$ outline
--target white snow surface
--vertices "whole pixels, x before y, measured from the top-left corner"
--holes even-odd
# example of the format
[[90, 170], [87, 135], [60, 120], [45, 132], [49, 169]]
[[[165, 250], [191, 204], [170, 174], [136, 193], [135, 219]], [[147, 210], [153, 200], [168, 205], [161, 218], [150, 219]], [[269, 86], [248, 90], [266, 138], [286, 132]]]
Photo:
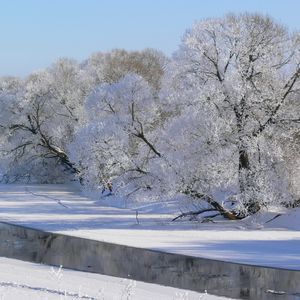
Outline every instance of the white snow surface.
[[182, 200], [165, 201], [148, 204], [135, 204], [136, 208], [124, 209], [108, 206], [110, 205], [129, 206], [121, 199], [110, 196], [102, 198], [96, 201], [82, 195], [77, 187], [72, 185], [0, 185], [0, 221], [3, 221], [39, 229], [108, 242], [158, 250], [168, 252], [228, 261], [250, 264], [300, 270], [300, 209], [275, 209], [267, 211], [263, 211], [255, 216], [239, 221], [228, 221], [220, 219], [213, 223], [205, 223], [185, 221], [174, 222], [170, 221], [180, 213], [180, 209], [188, 207]]
[[151, 300], [155, 299], [178, 300], [208, 300], [229, 299], [201, 293], [173, 288], [126, 279], [90, 273], [82, 272], [44, 265], [30, 263], [12, 259], [4, 258], [0, 258], [0, 300], [13, 300], [20, 299], [25, 300], [56, 299], [65, 300], [69, 299], [102, 300]]

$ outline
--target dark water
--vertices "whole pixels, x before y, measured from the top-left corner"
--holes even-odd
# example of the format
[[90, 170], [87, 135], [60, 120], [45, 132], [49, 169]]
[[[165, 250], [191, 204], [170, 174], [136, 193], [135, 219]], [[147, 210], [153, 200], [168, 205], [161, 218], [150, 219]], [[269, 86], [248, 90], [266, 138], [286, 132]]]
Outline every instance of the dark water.
[[113, 244], [41, 231], [0, 222], [0, 256], [53, 265], [79, 270], [126, 278], [202, 292], [206, 291], [210, 294], [225, 296], [240, 299], [266, 299], [291, 300], [300, 299], [300, 271], [286, 270], [245, 265], [166, 253]]

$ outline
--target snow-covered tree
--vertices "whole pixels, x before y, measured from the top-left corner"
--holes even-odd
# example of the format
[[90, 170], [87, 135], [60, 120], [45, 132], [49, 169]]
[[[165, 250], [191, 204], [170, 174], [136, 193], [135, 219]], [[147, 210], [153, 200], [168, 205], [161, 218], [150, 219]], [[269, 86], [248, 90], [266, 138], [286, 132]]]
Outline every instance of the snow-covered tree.
[[[211, 19], [196, 23], [192, 29], [186, 32], [179, 50], [175, 55], [177, 71], [172, 74], [172, 84], [167, 96], [173, 111], [174, 118], [166, 129], [166, 141], [164, 149], [168, 155], [165, 177], [170, 177], [169, 182], [173, 187], [195, 198], [201, 199], [208, 204], [205, 208], [215, 210], [232, 219], [242, 217], [256, 212], [265, 204], [291, 200], [291, 195], [286, 175], [286, 164], [283, 153], [283, 140], [288, 140], [299, 131], [299, 119], [300, 37], [298, 33], [289, 33], [286, 28], [267, 17], [251, 14], [243, 14], [238, 16], [230, 15], [221, 19]], [[218, 191], [222, 191], [228, 197], [218, 200]], [[230, 205], [226, 204], [225, 199], [230, 200]]]
[[66, 59], [61, 59], [48, 70], [30, 75], [26, 80], [14, 85], [8, 85], [7, 80], [3, 80], [0, 98], [1, 103], [0, 124], [2, 133], [1, 152], [1, 171], [6, 181], [21, 180], [31, 180], [43, 182], [54, 181], [61, 181], [65, 175], [64, 170], [77, 172], [66, 151], [66, 146], [72, 141], [74, 129], [82, 124], [84, 117], [83, 103], [90, 90], [90, 82], [85, 73], [81, 71], [76, 62]]
[[156, 147], [157, 135], [156, 129], [160, 121], [159, 103], [153, 95], [154, 91], [144, 79], [137, 75], [129, 74], [116, 83], [100, 85], [89, 97], [86, 104], [86, 109], [88, 116], [88, 124], [77, 132], [76, 139], [69, 147], [72, 160], [77, 162], [76, 168], [80, 169], [84, 184], [93, 188], [107, 189], [117, 191], [122, 191], [123, 196], [137, 191], [150, 188], [151, 177], [148, 173], [149, 161], [162, 155]]
[[299, 134], [300, 114], [300, 33], [292, 33], [269, 17], [252, 14], [241, 14], [206, 20], [197, 23], [184, 35], [181, 46], [171, 61], [158, 51], [150, 49], [139, 51], [114, 50], [107, 53], [97, 53], [81, 64], [67, 59], [60, 60], [47, 70], [30, 75], [27, 79], [0, 78], [0, 179], [7, 181], [20, 180], [33, 180], [41, 182], [62, 181], [67, 174], [76, 174], [84, 185], [120, 193], [125, 197], [132, 195], [167, 195], [184, 194], [200, 202], [199, 211], [191, 213], [211, 212], [232, 219], [243, 218], [258, 211], [262, 206], [276, 203], [291, 206], [300, 205], [299, 179], [300, 175], [300, 138]]

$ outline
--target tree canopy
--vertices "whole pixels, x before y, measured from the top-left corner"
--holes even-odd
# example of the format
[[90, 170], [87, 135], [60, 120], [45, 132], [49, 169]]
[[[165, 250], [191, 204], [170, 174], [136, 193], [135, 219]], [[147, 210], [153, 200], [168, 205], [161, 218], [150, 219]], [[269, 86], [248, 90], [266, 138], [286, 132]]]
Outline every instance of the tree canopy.
[[44, 71], [32, 74], [25, 79], [11, 78], [0, 78], [0, 179], [5, 182], [21, 181], [48, 182], [61, 182], [72, 179], [80, 181], [83, 187], [121, 196], [125, 198], [136, 197], [146, 199], [169, 197], [181, 194], [197, 201], [199, 209], [194, 215], [206, 212], [232, 219], [238, 219], [257, 212], [264, 206], [275, 205], [294, 206], [300, 204], [300, 161], [299, 157], [300, 143], [299, 127], [300, 121], [300, 34], [289, 30], [269, 17], [247, 13], [200, 21], [186, 32], [178, 49], [170, 59], [157, 50], [129, 51], [118, 49], [105, 53], [96, 53], [82, 63], [67, 59], [61, 59]]

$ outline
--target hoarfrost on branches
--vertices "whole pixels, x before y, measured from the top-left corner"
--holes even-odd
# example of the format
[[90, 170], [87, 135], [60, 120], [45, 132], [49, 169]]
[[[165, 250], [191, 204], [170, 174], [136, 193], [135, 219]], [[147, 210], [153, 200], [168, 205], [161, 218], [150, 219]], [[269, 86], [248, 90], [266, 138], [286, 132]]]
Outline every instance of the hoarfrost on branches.
[[3, 87], [0, 94], [2, 108], [0, 112], [1, 136], [4, 140], [1, 144], [1, 153], [3, 157], [0, 164], [3, 180], [7, 182], [24, 180], [42, 182], [61, 182], [64, 178], [66, 169], [72, 172], [77, 172], [66, 151], [66, 147], [72, 140], [75, 128], [84, 122], [83, 102], [89, 92], [90, 86], [88, 78], [81, 71], [76, 63], [67, 59], [61, 59], [48, 70], [30, 75], [26, 80], [17, 82], [15, 87], [8, 87], [5, 79], [2, 83]]
[[[290, 144], [283, 144], [283, 136], [292, 143], [299, 130], [299, 105], [294, 105], [299, 99], [300, 59], [299, 54], [299, 34], [290, 34], [286, 29], [269, 18], [250, 14], [244, 14], [238, 16], [230, 15], [222, 19], [207, 20], [196, 24], [186, 32], [179, 50], [176, 54], [177, 72], [173, 77], [174, 87], [171, 100], [178, 111], [175, 122], [180, 122], [184, 128], [175, 131], [178, 149], [181, 157], [174, 162], [182, 172], [176, 171], [182, 177], [179, 181], [184, 191], [194, 197], [198, 195], [212, 200], [214, 191], [220, 187], [230, 192], [229, 199], [236, 204], [231, 211], [238, 218], [257, 212], [264, 205], [280, 202], [284, 199], [291, 199], [291, 187], [286, 178], [288, 171], [282, 154]], [[182, 165], [184, 161], [188, 168]], [[192, 156], [198, 151], [198, 155]]]
[[106, 53], [97, 53], [81, 64], [64, 58], [45, 71], [33, 74], [24, 80], [3, 77], [0, 81], [0, 174], [3, 181], [26, 180], [44, 182], [62, 181], [67, 177], [78, 178], [83, 186], [110, 194], [118, 193], [125, 198], [131, 197], [142, 198], [146, 201], [155, 197], [183, 195], [199, 203], [199, 210], [189, 214], [193, 216], [206, 212], [232, 219], [242, 218], [259, 211], [262, 207], [277, 204], [293, 207], [300, 204], [300, 164], [299, 160], [300, 144], [299, 126], [300, 122], [299, 98], [300, 84], [300, 36], [298, 32], [290, 33], [285, 27], [268, 17], [255, 14], [241, 14], [206, 20], [197, 23], [185, 33], [178, 50], [170, 60], [158, 51], [151, 49], [129, 52], [119, 49]]
[[88, 98], [85, 106], [88, 116], [88, 124], [77, 132], [76, 139], [70, 146], [72, 160], [78, 162], [78, 167], [81, 171], [80, 175], [83, 179], [84, 184], [93, 187], [98, 187], [102, 190], [107, 189], [111, 191], [113, 186], [114, 191], [122, 190], [124, 197], [141, 189], [150, 189], [149, 162], [162, 155], [156, 147], [157, 136], [160, 119], [159, 103], [153, 90], [145, 80], [137, 75], [129, 74], [117, 83], [100, 85]]

